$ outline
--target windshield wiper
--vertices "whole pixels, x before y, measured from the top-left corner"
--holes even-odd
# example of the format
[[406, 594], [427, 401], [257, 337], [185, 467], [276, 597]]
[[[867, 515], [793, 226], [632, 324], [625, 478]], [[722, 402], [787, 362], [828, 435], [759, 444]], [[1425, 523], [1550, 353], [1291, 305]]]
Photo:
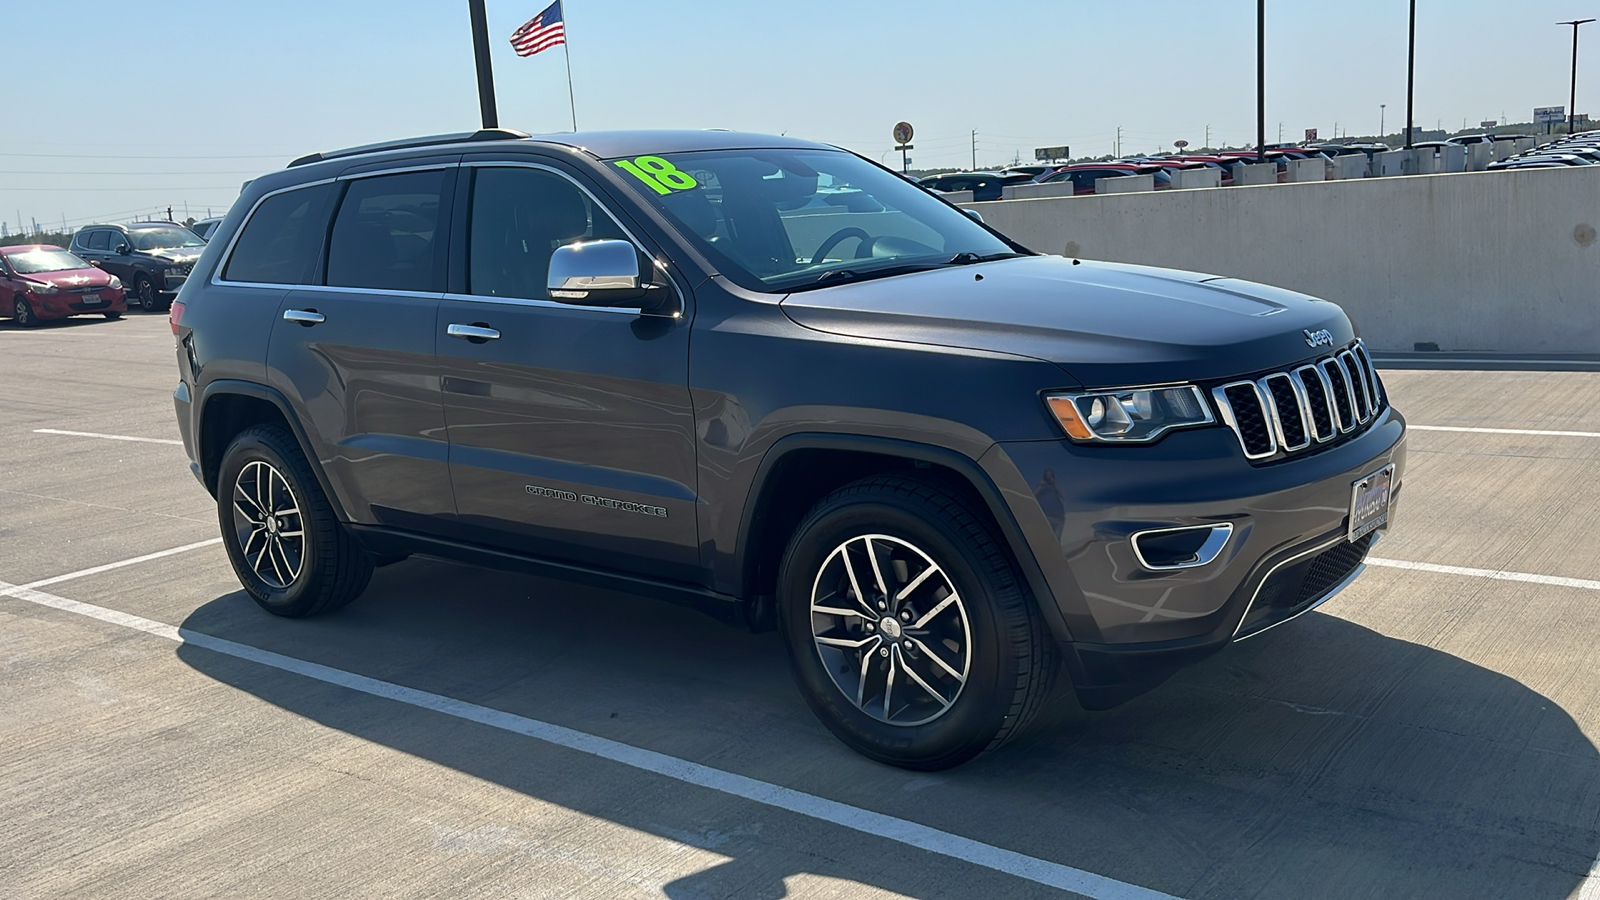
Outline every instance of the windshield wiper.
[[791, 290], [802, 291], [831, 285], [848, 283], [929, 270], [941, 267], [941, 263], [925, 263], [888, 266], [878, 268], [858, 270], [852, 269], [835, 269], [821, 273], [811, 283], [802, 285]]
[[945, 265], [966, 265], [1019, 257], [1024, 254], [1008, 251], [989, 254], [978, 254], [970, 252], [957, 253], [946, 261]]

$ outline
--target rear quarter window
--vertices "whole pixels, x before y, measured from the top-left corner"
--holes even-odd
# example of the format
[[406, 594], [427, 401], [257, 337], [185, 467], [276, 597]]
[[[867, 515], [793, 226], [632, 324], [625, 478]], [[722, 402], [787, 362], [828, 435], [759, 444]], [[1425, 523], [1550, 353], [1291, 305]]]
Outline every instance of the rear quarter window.
[[240, 234], [223, 272], [223, 280], [269, 284], [306, 284], [311, 282], [326, 230], [328, 211], [335, 185], [323, 184], [289, 191], [269, 197], [258, 206]]

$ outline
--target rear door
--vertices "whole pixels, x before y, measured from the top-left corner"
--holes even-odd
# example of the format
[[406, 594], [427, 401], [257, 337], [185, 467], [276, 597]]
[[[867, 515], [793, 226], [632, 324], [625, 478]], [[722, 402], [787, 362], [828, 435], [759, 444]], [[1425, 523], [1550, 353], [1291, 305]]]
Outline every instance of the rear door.
[[[553, 248], [575, 241], [605, 238], [639, 241], [579, 182], [551, 165], [467, 164], [458, 232], [467, 236], [458, 291], [445, 297], [436, 337], [450, 439], [450, 468], [461, 524], [472, 539], [531, 554], [687, 581], [698, 578], [694, 418], [688, 387], [689, 315], [647, 316], [635, 310], [571, 306], [549, 300], [545, 282]], [[448, 335], [451, 324], [489, 329], [497, 337], [471, 340]]]
[[448, 446], [434, 355], [434, 338], [448, 250], [448, 220], [456, 169], [453, 162], [341, 177], [333, 184], [333, 217], [315, 284], [290, 289], [273, 324], [267, 359], [267, 380], [294, 402], [347, 513], [356, 521], [426, 532], [439, 531], [454, 511], [447, 461]]

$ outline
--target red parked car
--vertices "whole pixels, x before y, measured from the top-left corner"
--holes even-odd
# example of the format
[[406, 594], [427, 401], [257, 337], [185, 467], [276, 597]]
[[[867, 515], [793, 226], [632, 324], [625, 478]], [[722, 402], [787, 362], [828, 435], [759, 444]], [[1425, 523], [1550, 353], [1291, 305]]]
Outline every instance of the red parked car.
[[1154, 176], [1155, 190], [1171, 189], [1172, 182], [1171, 176], [1162, 166], [1111, 162], [1107, 163], [1084, 163], [1065, 166], [1037, 177], [1035, 183], [1057, 183], [1069, 180], [1075, 184], [1074, 195], [1095, 194], [1095, 183], [1102, 178], [1107, 178], [1149, 174]]
[[0, 246], [0, 316], [9, 315], [20, 326], [29, 327], [43, 320], [87, 314], [100, 314], [109, 319], [119, 318], [126, 310], [126, 293], [120, 280], [115, 276], [96, 268], [63, 248], [51, 245]]

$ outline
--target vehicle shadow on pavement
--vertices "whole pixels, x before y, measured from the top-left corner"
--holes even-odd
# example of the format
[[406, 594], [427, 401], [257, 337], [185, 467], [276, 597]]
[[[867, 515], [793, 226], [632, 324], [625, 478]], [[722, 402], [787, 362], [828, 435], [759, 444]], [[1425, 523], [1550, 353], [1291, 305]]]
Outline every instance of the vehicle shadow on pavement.
[[[1128, 705], [1107, 713], [1081, 712], [1064, 691], [1044, 723], [1009, 747], [953, 771], [925, 775], [877, 765], [846, 750], [812, 717], [792, 685], [778, 638], [726, 628], [694, 612], [639, 597], [415, 559], [379, 571], [365, 597], [339, 614], [305, 621], [276, 620], [236, 591], [200, 606], [182, 628], [579, 730], [938, 828], [1004, 848], [1183, 897], [1432, 897], [1564, 900], [1581, 884], [1600, 846], [1600, 753], [1566, 711], [1516, 681], [1456, 657], [1316, 612], [1231, 649]], [[304, 678], [184, 644], [177, 654], [197, 671], [318, 723], [581, 813], [714, 852], [729, 860], [665, 885], [672, 898], [787, 896], [787, 877], [811, 873], [920, 897], [1053, 896], [1042, 886], [583, 756], [535, 740], [400, 704], [308, 687]]]

